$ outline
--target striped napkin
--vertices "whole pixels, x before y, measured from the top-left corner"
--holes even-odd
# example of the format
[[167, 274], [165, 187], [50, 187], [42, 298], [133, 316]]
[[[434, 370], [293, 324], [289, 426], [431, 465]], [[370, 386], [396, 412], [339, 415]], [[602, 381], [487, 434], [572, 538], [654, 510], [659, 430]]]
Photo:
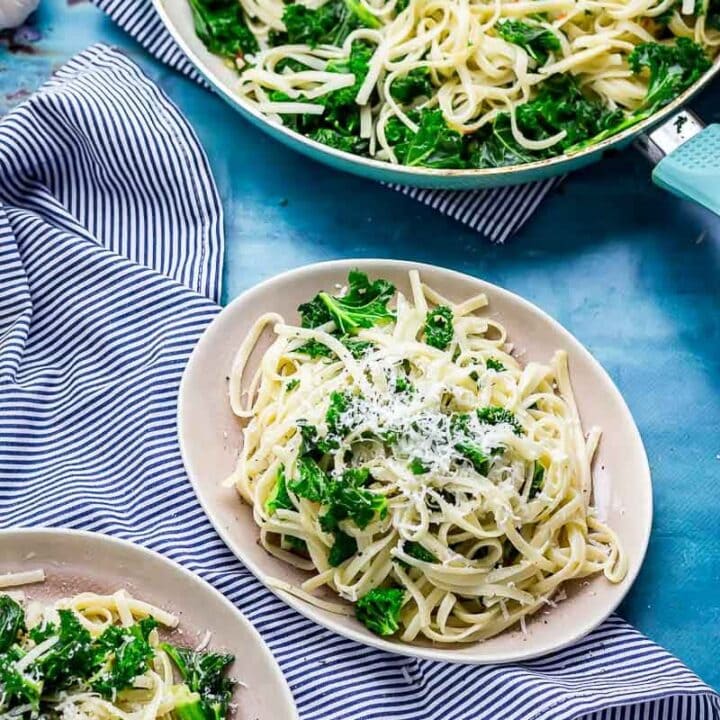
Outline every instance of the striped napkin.
[[[464, 191], [435, 190], [392, 184], [388, 186], [469, 226], [494, 242], [502, 243], [522, 227], [535, 211], [545, 196], [562, 181], [562, 177], [554, 177], [546, 180], [508, 187], [485, 190]], [[152, 0], [90, 0], [104, 11], [157, 58], [208, 88], [209, 85], [188, 59], [167, 31], [153, 6]]]
[[615, 616], [581, 642], [552, 656], [521, 664], [485, 667], [439, 663], [396, 656], [359, 645], [312, 624], [263, 588], [223, 545], [203, 513], [185, 475], [176, 438], [176, 400], [180, 378], [192, 348], [219, 308], [223, 231], [219, 195], [196, 135], [167, 98], [125, 56], [100, 44], [69, 62], [35, 95], [0, 121], [0, 527], [63, 526], [101, 532], [130, 540], [163, 553], [202, 576], [232, 600], [258, 628], [283, 668], [304, 720], [651, 720], [709, 720], [720, 717], [720, 698], [680, 662]]

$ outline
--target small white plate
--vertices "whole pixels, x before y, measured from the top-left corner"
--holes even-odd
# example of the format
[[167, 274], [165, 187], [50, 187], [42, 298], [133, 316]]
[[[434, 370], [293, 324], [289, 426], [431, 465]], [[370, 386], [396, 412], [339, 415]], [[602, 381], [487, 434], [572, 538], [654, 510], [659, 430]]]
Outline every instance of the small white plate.
[[585, 430], [596, 424], [604, 430], [594, 469], [594, 502], [602, 516], [616, 532], [629, 557], [629, 571], [624, 581], [614, 586], [602, 576], [566, 586], [568, 599], [546, 613], [538, 613], [527, 623], [527, 635], [513, 629], [484, 642], [453, 647], [426, 643], [412, 645], [375, 636], [353, 618], [341, 616], [318, 608], [284, 592], [273, 590], [287, 603], [312, 620], [347, 637], [392, 652], [437, 660], [479, 663], [515, 661], [539, 656], [573, 643], [599, 625], [620, 603], [640, 570], [649, 539], [652, 516], [652, 493], [649, 467], [640, 435], [624, 400], [602, 367], [570, 333], [538, 308], [514, 294], [473, 277], [437, 267], [402, 261], [380, 260], [342, 260], [303, 267], [268, 280], [246, 292], [227, 306], [205, 331], [191, 357], [181, 383], [179, 403], [179, 438], [185, 465], [199, 499], [221, 537], [242, 562], [263, 582], [270, 576], [298, 586], [308, 575], [271, 556], [257, 542], [259, 534], [249, 507], [241, 503], [234, 490], [222, 487], [223, 480], [232, 472], [242, 440], [241, 424], [231, 411], [228, 400], [227, 379], [236, 351], [258, 315], [273, 310], [291, 321], [297, 320], [297, 306], [322, 289], [330, 290], [347, 279], [348, 270], [356, 266], [371, 276], [387, 278], [407, 295], [409, 291], [408, 270], [416, 267], [425, 281], [449, 299], [458, 301], [483, 291], [489, 296], [488, 314], [504, 323], [510, 339], [522, 352], [521, 361], [548, 361], [557, 348], [568, 351], [571, 377]]
[[44, 583], [22, 586], [29, 599], [52, 600], [86, 591], [108, 593], [124, 588], [134, 596], [176, 614], [181, 620], [174, 633], [176, 643], [195, 648], [208, 630], [211, 634], [209, 649], [233, 653], [236, 658], [229, 674], [242, 683], [236, 691], [237, 710], [233, 720], [299, 720], [291, 693], [274, 658], [255, 629], [231, 603], [205, 582], [173, 562], [151, 551], [124, 541], [93, 533], [67, 530], [0, 530], [0, 574], [22, 570], [43, 569], [48, 577]]

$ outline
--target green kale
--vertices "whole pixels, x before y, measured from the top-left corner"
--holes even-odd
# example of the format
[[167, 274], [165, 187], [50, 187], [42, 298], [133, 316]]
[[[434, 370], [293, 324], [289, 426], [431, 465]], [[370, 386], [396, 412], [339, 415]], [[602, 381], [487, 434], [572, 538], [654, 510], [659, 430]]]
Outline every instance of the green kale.
[[444, 118], [441, 110], [424, 108], [421, 112], [413, 112], [408, 115], [418, 126], [418, 131], [414, 132], [395, 117], [391, 118], [386, 125], [385, 133], [387, 141], [391, 144], [400, 163], [409, 166], [436, 168], [462, 168], [467, 166], [465, 144], [462, 135], [449, 127]]
[[295, 536], [289, 535], [283, 535], [282, 538], [285, 543], [289, 546], [290, 550], [294, 552], [305, 553], [308, 551], [307, 544], [304, 540]]
[[299, 476], [298, 478], [289, 482], [289, 487], [295, 494], [299, 496], [315, 502], [322, 502], [327, 494], [327, 489], [330, 479], [314, 459], [308, 456], [301, 456], [298, 460], [297, 464]]
[[533, 473], [528, 497], [531, 499], [535, 498], [543, 489], [545, 476], [545, 468], [537, 461], [535, 461]]
[[170, 657], [176, 666], [189, 691], [186, 695], [188, 709], [192, 708], [194, 698], [193, 694], [199, 695], [201, 716], [193, 710], [185, 715], [183, 719], [192, 720], [196, 717], [203, 720], [223, 720], [227, 716], [235, 684], [226, 674], [227, 669], [234, 661], [234, 655], [211, 652], [198, 652], [174, 646], [163, 642], [161, 646]]
[[387, 309], [387, 305], [395, 291], [394, 285], [381, 278], [371, 283], [366, 274], [358, 270], [351, 270], [348, 277], [348, 289], [346, 294], [340, 297], [332, 296], [325, 292], [320, 292], [310, 301], [299, 306], [298, 310], [300, 314], [303, 327], [314, 328], [333, 320], [338, 331], [344, 335], [353, 335], [361, 328], [368, 328], [378, 324], [384, 324], [394, 319], [393, 313]]
[[399, 588], [377, 588], [370, 591], [358, 600], [355, 607], [357, 619], [373, 632], [379, 635], [386, 636], [392, 635], [398, 631], [400, 612], [405, 599], [405, 591]]
[[301, 346], [297, 348], [296, 352], [308, 355], [309, 356], [314, 359], [318, 357], [332, 357], [335, 355], [329, 347], [323, 343], [315, 339], [311, 339]]
[[395, 381], [394, 388], [395, 393], [406, 393], [404, 392], [412, 393], [415, 389], [411, 382], [409, 381], [407, 377], [397, 377]]
[[532, 59], [536, 61], [538, 65], [544, 65], [548, 59], [550, 52], [559, 52], [561, 48], [560, 40], [553, 32], [541, 26], [531, 24], [520, 20], [506, 19], [498, 22], [497, 26], [500, 36], [506, 41], [522, 47]]
[[331, 480], [327, 487], [327, 492], [322, 503], [328, 506], [327, 511], [319, 517], [320, 526], [326, 532], [332, 532], [338, 529], [341, 521], [348, 519], [354, 522], [360, 529], [364, 529], [377, 513], [383, 519], [387, 514], [387, 499], [384, 495], [378, 494], [364, 488], [370, 478], [369, 471], [365, 468], [352, 468], [344, 472], [340, 480]]
[[145, 673], [155, 653], [148, 640], [150, 634], [157, 624], [153, 618], [148, 617], [127, 628], [112, 626], [106, 629], [93, 645], [96, 663], [101, 662], [103, 667], [91, 680], [92, 689], [107, 698], [114, 697], [115, 693], [131, 686], [136, 677]]
[[6, 652], [16, 641], [20, 632], [24, 629], [24, 613], [23, 608], [8, 595], [0, 595], [0, 653]]
[[357, 270], [352, 270], [349, 275], [347, 293], [341, 297], [335, 297], [323, 292], [318, 294], [339, 331], [344, 334], [355, 334], [360, 329], [388, 323], [394, 319], [394, 315], [387, 307], [395, 291], [394, 285], [385, 280], [379, 279], [371, 283], [366, 274]]
[[345, 425], [341, 424], [343, 414], [349, 409], [352, 396], [348, 393], [341, 393], [334, 390], [330, 396], [330, 401], [326, 412], [325, 419], [328, 429], [329, 435], [343, 435], [349, 430]]
[[44, 683], [32, 670], [25, 672], [18, 671], [15, 664], [22, 656], [22, 652], [13, 647], [6, 653], [0, 655], [0, 716], [4, 717], [7, 710], [18, 706], [29, 705], [33, 712], [31, 716], [39, 710]]
[[628, 59], [632, 71], [638, 75], [646, 71], [649, 77], [648, 90], [644, 106], [650, 113], [667, 104], [700, 78], [711, 67], [711, 63], [702, 47], [688, 38], [679, 37], [673, 46], [657, 43], [643, 43], [635, 47]]
[[285, 6], [282, 19], [286, 29], [286, 33], [271, 37], [272, 44], [307, 44], [313, 47], [322, 44], [341, 46], [350, 33], [360, 27], [378, 28], [381, 24], [376, 17], [370, 13], [356, 0], [329, 0], [316, 9], [311, 9], [299, 3], [294, 2]]
[[430, 70], [426, 67], [418, 67], [411, 70], [405, 75], [397, 77], [390, 86], [390, 94], [398, 103], [408, 104], [419, 97], [431, 97], [433, 93], [433, 87], [430, 78]]
[[334, 531], [334, 543], [329, 552], [328, 561], [331, 566], [336, 567], [354, 555], [357, 551], [357, 543], [355, 538], [338, 529]]
[[[296, 350], [296, 352], [306, 354], [313, 358], [321, 357], [336, 358], [335, 353], [323, 343], [314, 339], [311, 339]], [[358, 340], [349, 336], [344, 336], [338, 339], [349, 351], [354, 358], [358, 359], [362, 357], [372, 348], [372, 342]]]
[[419, 458], [413, 458], [410, 462], [408, 467], [414, 475], [418, 475], [425, 474], [429, 472], [429, 467], [424, 464]]
[[247, 26], [241, 5], [235, 0], [190, 0], [196, 33], [200, 39], [212, 53], [231, 58], [235, 58], [258, 50], [258, 44], [253, 34]]
[[287, 486], [287, 482], [285, 474], [285, 467], [281, 464], [278, 469], [276, 481], [272, 491], [266, 500], [265, 504], [265, 508], [269, 515], [272, 515], [279, 509], [295, 510], [295, 508], [288, 493]]
[[472, 464], [474, 469], [481, 475], [487, 475], [489, 469], [490, 457], [482, 451], [480, 447], [471, 442], [461, 442], [454, 446], [455, 450]]
[[429, 345], [442, 350], [446, 349], [451, 342], [454, 334], [453, 321], [453, 312], [448, 306], [438, 306], [427, 313], [424, 329], [425, 342]]
[[39, 676], [44, 679], [44, 689], [66, 689], [81, 680], [90, 677], [96, 668], [98, 658], [93, 646], [91, 635], [80, 623], [75, 613], [70, 610], [58, 610], [59, 626], [48, 622], [40, 631], [44, 631], [46, 638], [57, 634], [58, 640], [34, 665]]
[[309, 138], [323, 144], [341, 151], [356, 154], [363, 154], [368, 145], [367, 140], [358, 137], [354, 135], [343, 134], [334, 128], [319, 128], [308, 135]]
[[411, 541], [406, 541], [404, 544], [404, 550], [406, 554], [418, 560], [430, 563], [434, 563], [438, 562], [438, 558], [419, 543]]
[[488, 358], [486, 361], [486, 367], [497, 372], [502, 372], [506, 370], [506, 368], [502, 362], [494, 358]]
[[512, 426], [513, 432], [517, 435], [522, 435], [524, 431], [520, 423], [513, 412], [504, 408], [497, 406], [487, 406], [476, 411], [478, 418], [483, 424], [494, 425], [506, 423]]

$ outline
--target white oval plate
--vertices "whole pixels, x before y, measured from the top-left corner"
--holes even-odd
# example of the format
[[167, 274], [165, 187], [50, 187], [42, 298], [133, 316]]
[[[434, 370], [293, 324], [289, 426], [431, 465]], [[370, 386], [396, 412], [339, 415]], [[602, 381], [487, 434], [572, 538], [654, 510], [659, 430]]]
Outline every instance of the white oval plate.
[[624, 581], [614, 586], [601, 576], [567, 586], [568, 599], [547, 613], [538, 613], [527, 625], [527, 635], [513, 629], [484, 642], [454, 647], [424, 643], [411, 645], [375, 636], [353, 618], [341, 616], [318, 608], [284, 592], [272, 589], [287, 603], [312, 620], [347, 637], [392, 652], [437, 660], [479, 663], [514, 661], [539, 656], [573, 643], [599, 625], [620, 603], [638, 574], [648, 544], [652, 515], [652, 494], [650, 472], [642, 440], [624, 400], [603, 368], [571, 334], [538, 308], [514, 294], [473, 277], [437, 267], [402, 261], [380, 260], [343, 260], [307, 266], [273, 278], [247, 291], [227, 306], [205, 331], [191, 357], [181, 383], [179, 403], [179, 438], [185, 465], [199, 499], [221, 537], [242, 562], [264, 583], [269, 576], [297, 585], [308, 575], [271, 556], [257, 542], [259, 534], [249, 507], [241, 503], [234, 490], [221, 485], [233, 469], [242, 440], [241, 425], [231, 411], [228, 400], [227, 379], [235, 353], [258, 315], [272, 310], [292, 321], [297, 319], [296, 307], [322, 289], [330, 289], [345, 282], [349, 268], [357, 267], [374, 277], [387, 278], [408, 296], [408, 269], [417, 268], [426, 282], [449, 299], [458, 301], [483, 291], [489, 296], [488, 314], [504, 323], [511, 342], [523, 351], [522, 361], [548, 361], [557, 348], [568, 351], [571, 377], [584, 428], [599, 425], [604, 431], [594, 469], [594, 501], [602, 516], [617, 533], [629, 557], [629, 571]]
[[211, 634], [210, 649], [231, 652], [237, 658], [230, 669], [231, 676], [241, 682], [234, 697], [238, 707], [233, 720], [299, 720], [291, 693], [274, 658], [256, 630], [230, 602], [205, 582], [173, 562], [151, 551], [131, 543], [90, 532], [54, 529], [0, 531], [0, 574], [43, 568], [48, 579], [43, 583], [23, 586], [23, 590], [30, 599], [51, 600], [85, 591], [108, 593], [124, 588], [134, 596], [152, 603], [177, 615], [181, 619], [177, 631], [181, 645], [195, 647], [208, 630]]

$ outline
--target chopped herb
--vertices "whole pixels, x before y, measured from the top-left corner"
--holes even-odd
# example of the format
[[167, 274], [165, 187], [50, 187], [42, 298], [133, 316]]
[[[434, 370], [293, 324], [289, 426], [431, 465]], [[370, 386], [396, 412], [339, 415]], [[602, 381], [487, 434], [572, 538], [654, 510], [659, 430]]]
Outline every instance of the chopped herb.
[[290, 392], [297, 388], [298, 387], [300, 383], [299, 379], [295, 378], [287, 382], [286, 387], [286, 392]]

